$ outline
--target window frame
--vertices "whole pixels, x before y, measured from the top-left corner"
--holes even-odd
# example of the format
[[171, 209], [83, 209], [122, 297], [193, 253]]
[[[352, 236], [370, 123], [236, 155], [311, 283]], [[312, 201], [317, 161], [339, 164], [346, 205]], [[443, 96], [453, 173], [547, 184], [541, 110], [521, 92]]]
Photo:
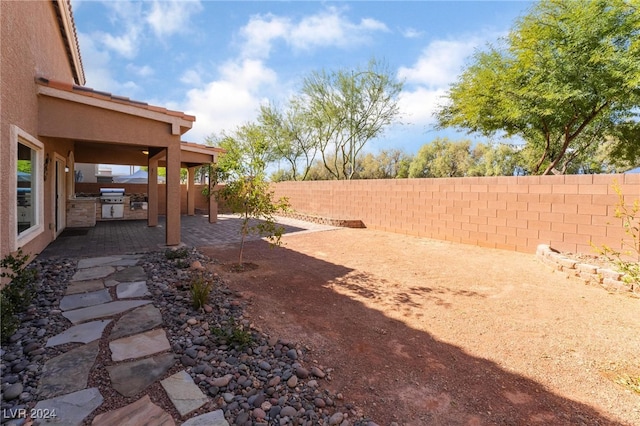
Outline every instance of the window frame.
[[[24, 246], [39, 236], [45, 231], [44, 222], [44, 186], [45, 148], [43, 143], [25, 131], [15, 125], [11, 125], [11, 143], [10, 164], [10, 190], [13, 195], [13, 201], [11, 204], [9, 229], [11, 246], [13, 251]], [[33, 204], [33, 213], [34, 225], [18, 234], [17, 170], [18, 144], [22, 144], [35, 152], [32, 167], [32, 188], [31, 201]]]

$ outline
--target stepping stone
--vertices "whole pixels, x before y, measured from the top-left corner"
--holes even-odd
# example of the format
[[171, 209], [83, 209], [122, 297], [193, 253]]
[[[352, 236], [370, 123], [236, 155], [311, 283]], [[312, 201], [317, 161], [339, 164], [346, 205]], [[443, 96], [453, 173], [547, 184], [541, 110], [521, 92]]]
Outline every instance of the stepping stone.
[[59, 334], [48, 339], [46, 347], [50, 347], [68, 343], [83, 343], [85, 344], [91, 342], [100, 338], [105, 328], [112, 320], [102, 320], [100, 321], [95, 321], [73, 326], [62, 333]]
[[148, 300], [131, 300], [129, 301], [116, 301], [90, 307], [82, 308], [70, 311], [63, 312], [62, 315], [74, 324], [78, 324], [86, 321], [118, 314], [123, 312], [152, 302]]
[[134, 257], [126, 258], [123, 256], [120, 260], [113, 262], [108, 265], [113, 266], [135, 266], [138, 262], [139, 256]]
[[150, 397], [147, 395], [135, 402], [119, 409], [101, 414], [95, 417], [91, 426], [111, 426], [115, 425], [122, 426], [176, 426], [172, 417], [158, 406], [151, 402]]
[[121, 260], [121, 257], [109, 256], [106, 257], [100, 257], [88, 258], [79, 260], [77, 267], [79, 269], [83, 269], [90, 268], [98, 266], [114, 266], [110, 263]]
[[180, 426], [229, 426], [229, 424], [225, 418], [222, 410], [217, 410], [189, 419]]
[[135, 309], [130, 312], [123, 315], [117, 322], [113, 328], [109, 337], [111, 340], [139, 333], [156, 328], [163, 323], [162, 315], [159, 309], [151, 304], [148, 304]]
[[118, 299], [127, 298], [131, 298], [149, 296], [151, 295], [146, 284], [146, 281], [137, 281], [133, 282], [127, 282], [118, 284], [116, 291]]
[[86, 281], [80, 281], [70, 282], [65, 291], [65, 295], [69, 295], [89, 292], [101, 290], [105, 287], [102, 280], [90, 280]]
[[41, 377], [37, 392], [40, 398], [51, 398], [62, 395], [81, 390], [87, 387], [88, 376], [98, 354], [99, 350], [99, 342], [96, 341], [67, 352], [46, 362], [43, 368]]
[[71, 279], [71, 281], [83, 281], [96, 279], [103, 278], [112, 274], [115, 272], [115, 268], [111, 266], [97, 266], [95, 267], [78, 270]]
[[112, 301], [112, 299], [108, 289], [102, 289], [102, 290], [86, 293], [68, 295], [63, 297], [60, 302], [60, 310], [66, 311], [107, 303]]
[[103, 400], [102, 396], [97, 388], [91, 388], [50, 399], [41, 401], [36, 404], [33, 411], [42, 412], [55, 413], [55, 416], [48, 420], [42, 420], [40, 424], [58, 424], [67, 426], [80, 426], [86, 418], [97, 408], [102, 404]]
[[112, 341], [108, 344], [112, 354], [112, 360], [116, 362], [134, 358], [139, 358], [165, 351], [170, 349], [170, 344], [167, 338], [164, 329], [157, 329]]
[[112, 385], [115, 390], [126, 397], [130, 397], [134, 396], [145, 389], [166, 373], [174, 364], [176, 360], [173, 353], [167, 353], [155, 357], [106, 367], [109, 373]]
[[115, 273], [111, 276], [109, 278], [116, 281], [121, 282], [146, 281], [148, 277], [142, 266], [131, 266], [123, 269]]
[[190, 375], [183, 370], [161, 381], [161, 384], [172, 402], [182, 417], [198, 409], [208, 402], [208, 399], [194, 382]]

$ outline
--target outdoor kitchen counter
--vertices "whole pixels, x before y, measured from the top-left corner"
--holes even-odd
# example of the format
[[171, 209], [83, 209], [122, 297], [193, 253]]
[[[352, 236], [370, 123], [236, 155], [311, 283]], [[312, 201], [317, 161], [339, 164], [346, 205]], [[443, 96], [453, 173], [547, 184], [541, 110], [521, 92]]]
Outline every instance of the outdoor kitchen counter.
[[78, 197], [70, 198], [67, 202], [67, 221], [66, 226], [70, 228], [92, 227], [95, 226], [97, 221], [134, 220], [146, 220], [148, 217], [148, 202], [132, 202], [130, 196], [124, 196], [123, 218], [102, 218], [102, 204], [99, 197]]
[[96, 206], [99, 201], [97, 197], [81, 197], [77, 198], [75, 197], [67, 200], [66, 213], [66, 226], [70, 228], [92, 227], [96, 225]]
[[146, 220], [148, 217], [148, 202], [132, 202], [130, 196], [125, 195], [123, 205], [123, 217], [119, 218], [102, 218], [102, 205], [99, 198], [95, 199], [97, 205], [95, 214], [96, 216], [96, 221], [106, 221], [129, 220]]

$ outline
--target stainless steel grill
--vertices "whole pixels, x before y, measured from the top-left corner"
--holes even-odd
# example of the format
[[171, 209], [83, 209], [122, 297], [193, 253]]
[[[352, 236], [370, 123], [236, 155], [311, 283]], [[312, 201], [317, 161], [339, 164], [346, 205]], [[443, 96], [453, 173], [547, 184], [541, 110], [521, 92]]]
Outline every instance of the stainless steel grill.
[[120, 219], [124, 217], [124, 188], [100, 188], [100, 200], [102, 204], [102, 219]]
[[100, 188], [100, 199], [102, 204], [124, 204], [124, 194], [125, 190], [122, 188]]

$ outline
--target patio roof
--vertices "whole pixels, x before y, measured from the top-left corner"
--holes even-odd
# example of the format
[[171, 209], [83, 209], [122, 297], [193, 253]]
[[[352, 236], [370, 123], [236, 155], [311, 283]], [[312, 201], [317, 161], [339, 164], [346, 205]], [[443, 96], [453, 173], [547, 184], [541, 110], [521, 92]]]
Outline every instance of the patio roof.
[[191, 128], [196, 119], [194, 115], [189, 115], [183, 112], [171, 110], [139, 101], [133, 100], [127, 97], [119, 96], [106, 92], [98, 91], [91, 88], [49, 79], [45, 77], [40, 76], [35, 79], [39, 87], [37, 93], [41, 95], [113, 111], [158, 121], [166, 122], [172, 125], [171, 134], [183, 134]]
[[[152, 227], [158, 225], [158, 196], [157, 167], [166, 167], [166, 195], [167, 205], [180, 206], [180, 167], [187, 167], [192, 182], [194, 167], [215, 162], [219, 153], [218, 149], [181, 142], [180, 137], [193, 126], [195, 116], [99, 91], [86, 87], [62, 82], [42, 77], [36, 77], [38, 100], [38, 137], [60, 141], [60, 146], [67, 146], [71, 170], [74, 162], [116, 164], [145, 165], [149, 167], [148, 197], [149, 201], [148, 216], [148, 225]], [[180, 243], [180, 209], [167, 209], [166, 242], [169, 246]], [[190, 215], [193, 210], [194, 185], [189, 185], [188, 202]], [[69, 193], [74, 193], [73, 183]]]

